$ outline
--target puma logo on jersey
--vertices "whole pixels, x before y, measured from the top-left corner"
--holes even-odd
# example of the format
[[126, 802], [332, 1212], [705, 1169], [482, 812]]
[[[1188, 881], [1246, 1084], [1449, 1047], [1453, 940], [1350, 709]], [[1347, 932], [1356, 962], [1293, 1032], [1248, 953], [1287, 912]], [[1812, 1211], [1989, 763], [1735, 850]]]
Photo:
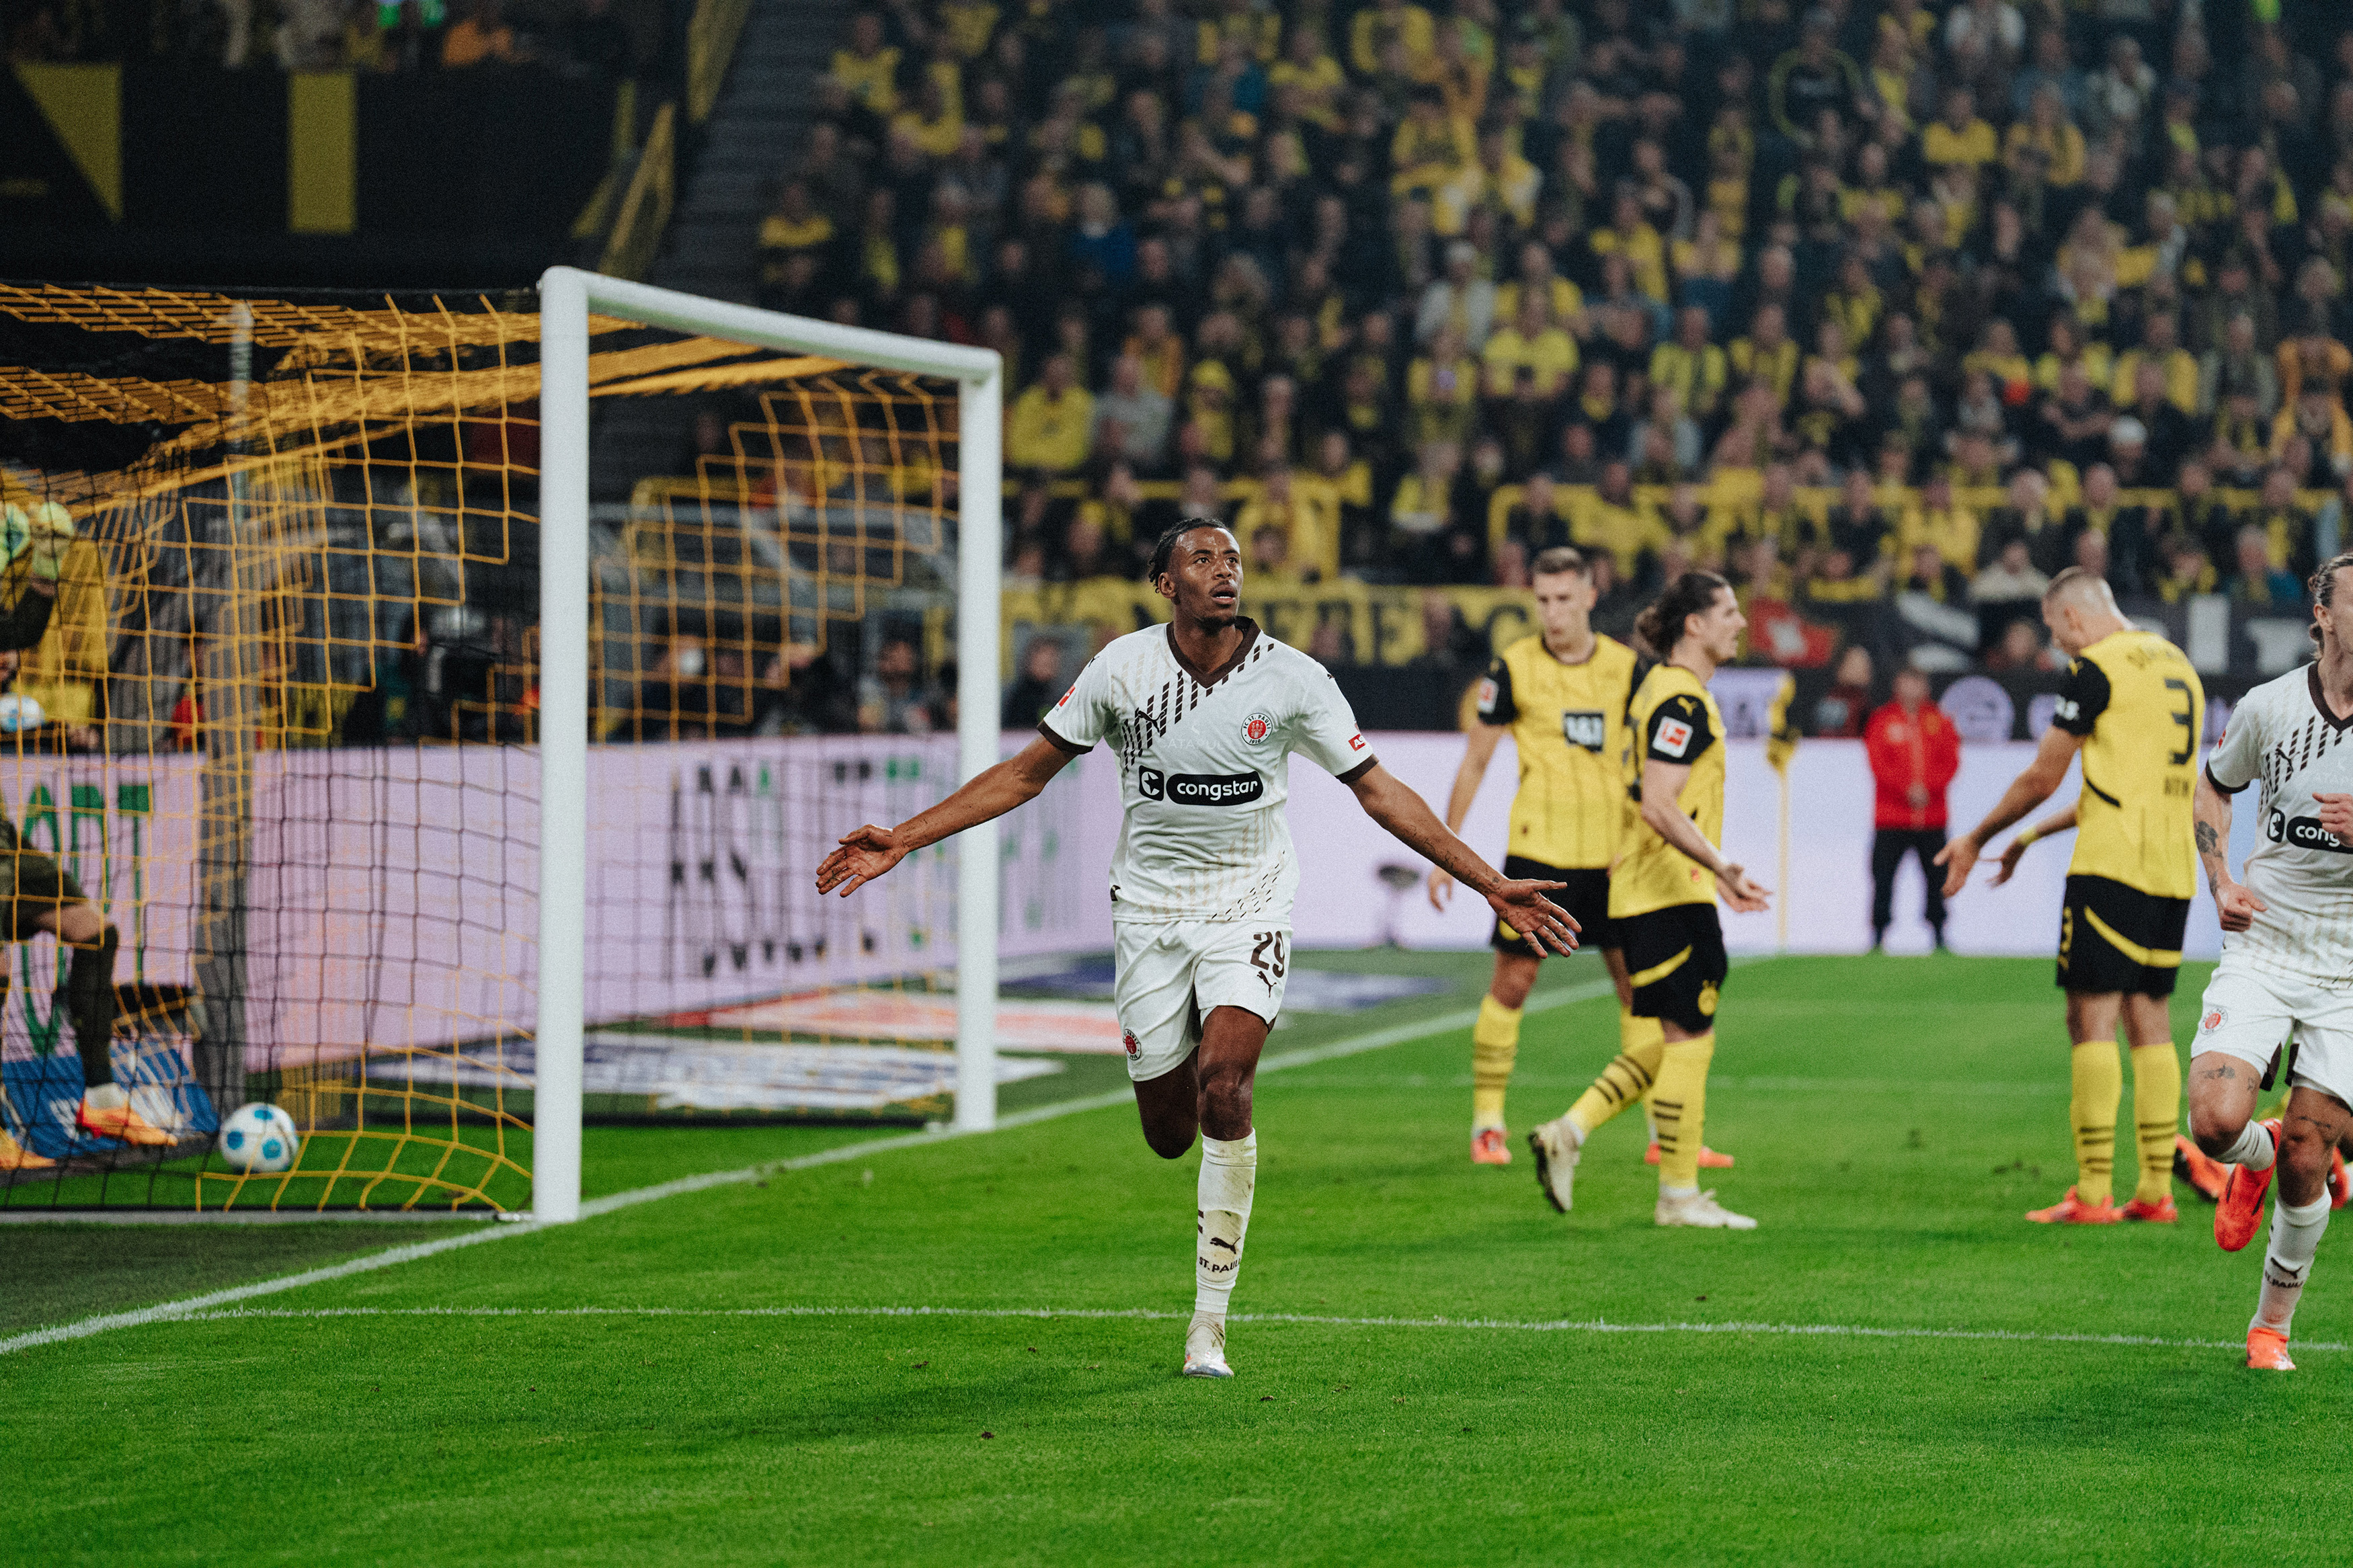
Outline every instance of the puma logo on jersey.
[[1607, 728], [1607, 715], [1599, 710], [1564, 710], [1561, 716], [1564, 737], [1569, 744], [1598, 753], [1604, 749]]

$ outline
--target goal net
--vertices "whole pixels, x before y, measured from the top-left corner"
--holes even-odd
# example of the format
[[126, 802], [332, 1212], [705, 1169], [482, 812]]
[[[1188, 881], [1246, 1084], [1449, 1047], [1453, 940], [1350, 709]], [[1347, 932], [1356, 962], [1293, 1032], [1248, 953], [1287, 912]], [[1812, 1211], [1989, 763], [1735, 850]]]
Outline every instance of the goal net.
[[[1083, 943], [1053, 792], [1006, 822], [1000, 840], [927, 851], [852, 901], [818, 900], [813, 868], [841, 832], [911, 816], [997, 754], [995, 356], [751, 311], [557, 270], [539, 291], [500, 297], [227, 295], [0, 285], [0, 543], [73, 523], [45, 624], [0, 654], [0, 796], [8, 987], [0, 1015], [0, 1121], [14, 1145], [0, 1206], [575, 1211], [583, 1121], [857, 1117], [987, 1123], [999, 1069], [990, 1036], [997, 939], [1047, 952]], [[241, 1104], [282, 1109], [299, 1134], [280, 1161], [225, 1150], [216, 1134]], [[28, 552], [0, 574], [0, 626], [29, 627], [45, 588]]]

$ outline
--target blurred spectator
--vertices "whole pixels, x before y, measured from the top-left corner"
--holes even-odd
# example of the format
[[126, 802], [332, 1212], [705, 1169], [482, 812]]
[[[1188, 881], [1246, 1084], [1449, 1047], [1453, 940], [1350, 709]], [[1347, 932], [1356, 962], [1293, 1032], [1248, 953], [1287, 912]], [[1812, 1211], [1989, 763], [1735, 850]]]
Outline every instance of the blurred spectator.
[[514, 65], [534, 58], [529, 48], [519, 40], [515, 28], [505, 20], [502, 0], [472, 0], [459, 21], [449, 26], [442, 41], [441, 62], [445, 68], [463, 68], [485, 65]]
[[946, 726], [942, 690], [923, 679], [916, 642], [902, 635], [887, 637], [877, 655], [873, 672], [859, 681], [857, 719], [860, 731], [866, 733], [925, 734]]
[[1831, 738], [1856, 738], [1862, 734], [1873, 692], [1873, 665], [1868, 650], [1857, 645], [1846, 648], [1840, 656], [1833, 671], [1833, 683], [1816, 703], [1814, 733]]
[[1046, 712], [1059, 701], [1067, 683], [1061, 675], [1067, 649], [1060, 639], [1040, 634], [1032, 637], [1023, 653], [1018, 675], [1007, 689], [1002, 704], [999, 727], [1008, 731], [1032, 730]]
[[1124, 459], [1141, 471], [1154, 472], [1164, 467], [1175, 406], [1168, 397], [1145, 383], [1144, 362], [1138, 355], [1126, 352], [1113, 362], [1110, 388], [1094, 400], [1092, 449], [1106, 459]]
[[1088, 392], [1075, 384], [1076, 368], [1069, 353], [1057, 353], [1045, 362], [1041, 379], [1016, 399], [1007, 422], [1007, 458], [1014, 468], [1055, 475], [1075, 470], [1086, 461], [1092, 450], [1094, 401]]
[[2300, 607], [2301, 587], [2296, 575], [2273, 564], [2268, 536], [2263, 527], [2250, 524], [2237, 534], [2234, 570], [2227, 584], [2227, 591], [2237, 603], [2269, 609], [2294, 610]]
[[1934, 863], [1946, 846], [1947, 791], [1958, 768], [1960, 738], [1950, 718], [1930, 699], [1928, 679], [1920, 670], [1906, 666], [1895, 675], [1893, 699], [1872, 714], [1863, 736], [1875, 786], [1874, 833], [1872, 851], [1873, 951], [1880, 951], [1892, 919], [1894, 878], [1907, 854], [1915, 858], [1926, 889], [1924, 913], [1938, 950], [1945, 948], [1944, 872]]

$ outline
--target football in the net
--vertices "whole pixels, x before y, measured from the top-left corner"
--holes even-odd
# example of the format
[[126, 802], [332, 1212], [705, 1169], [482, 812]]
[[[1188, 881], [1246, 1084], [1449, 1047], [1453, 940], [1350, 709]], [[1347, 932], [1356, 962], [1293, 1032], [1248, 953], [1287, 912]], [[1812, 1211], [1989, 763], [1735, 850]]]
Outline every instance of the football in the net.
[[292, 1119], [281, 1109], [265, 1102], [250, 1102], [232, 1113], [222, 1125], [216, 1146], [223, 1160], [233, 1169], [250, 1173], [274, 1173], [290, 1169], [300, 1149], [300, 1137]]
[[45, 721], [46, 714], [38, 700], [28, 695], [12, 693], [0, 696], [0, 732], [16, 732], [36, 729]]

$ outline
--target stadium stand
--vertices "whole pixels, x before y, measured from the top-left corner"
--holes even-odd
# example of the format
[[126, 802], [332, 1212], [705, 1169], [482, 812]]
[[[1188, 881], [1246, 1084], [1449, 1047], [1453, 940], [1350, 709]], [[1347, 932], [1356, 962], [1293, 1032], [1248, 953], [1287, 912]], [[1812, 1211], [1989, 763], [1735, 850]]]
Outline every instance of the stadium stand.
[[2055, 661], [2031, 611], [2034, 583], [2070, 563], [2101, 570], [2130, 607], [2191, 640], [2189, 605], [2223, 604], [2221, 663], [2253, 674], [2270, 645], [2248, 621], [2301, 615], [2295, 582], [2339, 543], [2352, 445], [2346, 265], [2353, 222], [2353, 34], [2327, 6], [1835, 4], [1408, 3], [1083, 6], [902, 0], [846, 17], [807, 133], [777, 172], [757, 232], [759, 299], [780, 309], [995, 347], [1008, 357], [1010, 615], [1110, 636], [1155, 608], [1134, 581], [1141, 550], [1189, 499], [1238, 522], [1264, 601], [1293, 595], [1287, 634], [1335, 664], [1463, 665], [1481, 658], [1483, 606], [1525, 583], [1526, 559], [1549, 541], [1599, 546], [1616, 568], [1601, 616], [1621, 630], [1653, 584], [1687, 563], [1732, 573], [1757, 628], [1755, 655], [1827, 684], [1846, 647], [1939, 672], [2049, 673]]

